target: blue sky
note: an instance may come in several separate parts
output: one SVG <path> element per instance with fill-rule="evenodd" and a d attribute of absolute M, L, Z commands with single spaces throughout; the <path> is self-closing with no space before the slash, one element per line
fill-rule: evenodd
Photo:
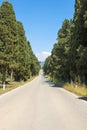
<path fill-rule="evenodd" d="M 27 38 L 30 42 L 33 50 L 36 55 L 37 56 L 39 60 L 43 61 L 50 53 L 52 49 L 54 44 L 56 41 L 58 30 L 61 28 L 63 20 L 66 19 L 71 19 L 73 16 L 74 10 L 74 6 L 75 0 L 7 0 L 13 4 L 11 5 L 13 5 L 17 20 L 22 22 L 26 33 Z M 0 0 L 0 5 L 3 1 L 5 0 Z"/>

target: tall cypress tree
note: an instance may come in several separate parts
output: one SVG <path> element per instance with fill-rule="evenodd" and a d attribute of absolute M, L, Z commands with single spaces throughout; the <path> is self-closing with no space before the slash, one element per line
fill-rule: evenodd
<path fill-rule="evenodd" d="M 2 81 L 3 85 L 3 88 L 5 88 L 5 82 L 6 76 L 6 72 L 10 65 L 14 63 L 12 61 L 13 57 L 13 53 L 15 49 L 15 44 L 16 44 L 18 39 L 17 38 L 16 18 L 15 15 L 12 4 L 6 1 L 7 2 L 3 2 L 0 8 L 0 64 L 2 71 L 3 77 Z"/>
<path fill-rule="evenodd" d="M 17 47 L 17 54 L 16 52 L 17 57 L 16 55 L 16 61 L 18 65 L 18 67 L 15 71 L 15 79 L 18 80 L 25 80 L 30 77 L 30 62 L 31 62 L 29 49 L 27 41 L 25 34 L 25 31 L 21 22 L 17 22 L 17 26 L 18 38 L 18 43 L 16 49 Z"/>
<path fill-rule="evenodd" d="M 81 60 L 83 59 L 82 56 L 82 54 L 84 58 L 86 54 L 86 53 L 83 52 L 87 52 L 83 50 L 87 48 L 87 31 L 86 22 L 87 18 L 86 20 L 87 4 L 87 0 L 76 0 L 75 3 L 75 11 L 73 21 L 73 25 L 71 39 L 71 46 L 70 44 L 71 50 L 71 60 L 72 58 L 71 63 L 71 77 L 74 81 L 78 76 L 80 76 L 81 80 L 84 74 L 82 74 L 82 70 L 84 71 L 85 70 L 81 68 L 85 68 L 86 67 L 83 65 L 81 65 Z M 83 66 L 84 66 L 84 67 L 80 67 Z"/>
<path fill-rule="evenodd" d="M 28 45 L 30 56 L 30 66 L 31 76 L 33 76 L 38 74 L 40 69 L 40 64 L 37 58 L 33 52 L 32 48 L 31 47 L 30 42 L 28 40 Z"/>
<path fill-rule="evenodd" d="M 85 27 L 84 28 L 84 24 L 85 20 L 84 22 L 84 16 L 87 10 L 87 1 L 85 0 L 76 0 L 75 7 L 74 19 L 73 19 L 75 27 L 74 28 L 74 40 L 75 38 L 74 44 L 78 46 L 77 47 L 80 45 L 87 46 L 87 37 L 86 39 L 87 35 L 87 31 Z"/>
<path fill-rule="evenodd" d="M 69 48 L 70 34 L 70 21 L 66 19 L 65 19 L 62 25 L 62 27 L 58 32 L 58 43 L 54 45 L 54 47 L 52 51 L 52 58 L 54 63 L 53 67 L 54 65 L 54 76 L 55 74 L 54 78 L 62 80 L 69 80 L 69 68 L 70 70 L 69 63 L 69 57 L 68 52 L 69 54 Z"/>

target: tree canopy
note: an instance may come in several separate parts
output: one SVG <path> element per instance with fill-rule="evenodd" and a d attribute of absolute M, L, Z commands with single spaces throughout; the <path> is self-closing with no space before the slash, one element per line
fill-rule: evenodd
<path fill-rule="evenodd" d="M 2 81 L 5 86 L 6 74 L 11 75 L 11 78 L 13 78 L 18 81 L 19 80 L 26 80 L 32 76 L 38 74 L 40 67 L 38 60 L 34 54 L 31 47 L 30 42 L 28 42 L 25 33 L 25 31 L 21 22 L 16 20 L 16 17 L 12 4 L 7 1 L 4 1 L 0 7 L 0 71 L 2 75 Z"/>
<path fill-rule="evenodd" d="M 87 43 L 87 0 L 76 0 L 75 3 L 75 10 L 74 15 L 72 19 L 72 20 L 65 19 L 62 24 L 62 26 L 60 30 L 58 32 L 57 43 L 55 44 L 54 45 L 51 56 L 47 58 L 45 62 L 44 69 L 45 74 L 49 74 L 53 80 L 65 81 L 69 81 L 79 82 L 79 81 L 83 83 L 87 83 L 86 79 L 87 79 Z"/>

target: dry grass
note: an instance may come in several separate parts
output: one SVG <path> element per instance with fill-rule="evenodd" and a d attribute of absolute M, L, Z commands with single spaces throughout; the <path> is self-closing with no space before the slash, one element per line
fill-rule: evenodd
<path fill-rule="evenodd" d="M 0 95 L 12 90 L 18 87 L 20 87 L 25 84 L 33 80 L 35 77 L 31 77 L 30 79 L 25 82 L 24 81 L 18 82 L 13 81 L 15 82 L 9 82 L 6 84 L 6 88 L 7 89 L 3 90 L 1 82 L 0 83 Z"/>
<path fill-rule="evenodd" d="M 68 83 L 63 86 L 65 89 L 78 95 L 81 96 L 87 97 L 87 86 L 83 85 L 75 84 L 70 84 Z"/>

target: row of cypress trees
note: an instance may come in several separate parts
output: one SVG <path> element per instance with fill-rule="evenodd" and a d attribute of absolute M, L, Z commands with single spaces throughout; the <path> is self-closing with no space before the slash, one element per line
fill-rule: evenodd
<path fill-rule="evenodd" d="M 24 81 L 31 77 L 29 76 L 37 75 L 39 71 L 40 67 L 38 60 L 34 54 L 31 47 L 29 40 L 28 42 L 25 33 L 25 31 L 21 22 L 16 20 L 15 12 L 14 12 L 12 4 L 7 1 L 5 1 L 5 3 L 4 1 L 0 7 L 0 74 L 2 78 L 3 86 L 5 86 L 6 77 L 7 75 L 11 75 L 11 79 L 13 78 L 17 81 L 24 80 Z"/>
<path fill-rule="evenodd" d="M 63 22 L 61 29 L 58 32 L 57 43 L 54 44 L 54 47 L 53 47 L 51 56 L 48 57 L 45 62 L 44 66 L 44 70 L 45 74 L 49 74 L 53 81 L 57 82 L 58 80 L 61 81 L 65 81 L 72 82 L 70 81 L 83 83 L 87 84 L 87 0 L 75 0 L 75 10 L 74 15 L 72 20 L 65 19 Z"/>

